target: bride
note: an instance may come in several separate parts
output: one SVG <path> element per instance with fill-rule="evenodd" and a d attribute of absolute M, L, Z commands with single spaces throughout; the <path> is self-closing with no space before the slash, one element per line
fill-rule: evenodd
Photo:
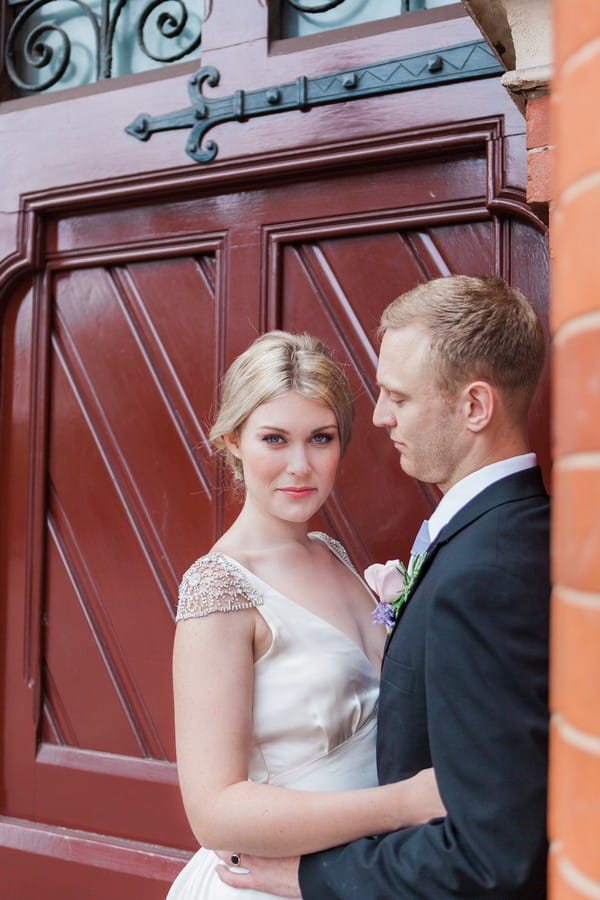
<path fill-rule="evenodd" d="M 182 870 L 168 893 L 168 900 L 223 900 L 241 895 L 218 878 L 219 848 L 230 848 L 225 859 L 242 873 L 245 853 L 273 857 L 295 856 L 422 822 L 444 812 L 431 769 L 400 783 L 377 787 L 375 739 L 378 680 L 386 630 L 370 621 L 374 600 L 337 540 L 307 527 L 332 490 L 340 460 L 349 440 L 354 412 L 348 381 L 323 344 L 309 336 L 276 331 L 261 336 L 232 364 L 225 377 L 220 412 L 210 434 L 215 446 L 222 450 L 246 493 L 242 511 L 214 547 L 185 573 L 180 589 L 173 663 L 178 774 L 186 813 L 201 848 Z M 243 900 L 272 897 L 249 889 Z"/>

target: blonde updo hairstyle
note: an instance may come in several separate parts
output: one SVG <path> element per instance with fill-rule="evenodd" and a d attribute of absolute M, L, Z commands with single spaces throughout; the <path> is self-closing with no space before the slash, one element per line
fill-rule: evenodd
<path fill-rule="evenodd" d="M 224 438 L 228 434 L 239 433 L 246 420 L 257 407 L 278 397 L 291 390 L 329 408 L 336 416 L 342 454 L 348 445 L 354 418 L 354 406 L 349 383 L 341 367 L 335 362 L 329 349 L 319 340 L 307 334 L 297 335 L 276 329 L 259 337 L 229 366 L 223 381 L 220 411 L 208 435 L 214 447 L 223 452 L 236 480 L 243 482 L 243 463 L 228 450 Z"/>

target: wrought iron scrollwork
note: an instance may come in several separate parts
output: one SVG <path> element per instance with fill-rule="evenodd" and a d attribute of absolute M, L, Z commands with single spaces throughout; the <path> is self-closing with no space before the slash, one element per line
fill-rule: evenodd
<path fill-rule="evenodd" d="M 328 12 L 343 5 L 347 0 L 283 0 L 284 5 L 286 4 L 301 13 L 312 15 Z M 412 0 L 399 0 L 399 7 L 388 15 L 405 13 L 421 7 Z"/>
<path fill-rule="evenodd" d="M 79 83 L 113 77 L 116 32 L 123 10 L 130 4 L 129 9 L 133 8 L 133 0 L 119 0 L 111 7 L 111 0 L 102 0 L 98 13 L 83 0 L 64 0 L 61 12 L 39 19 L 54 0 L 33 0 L 26 4 L 13 21 L 6 39 L 5 58 L 7 73 L 18 90 L 37 93 L 47 90 L 60 82 L 67 71 L 73 55 L 73 24 L 77 18 L 79 26 L 84 21 L 91 31 L 91 45 L 85 48 L 94 60 L 93 75 Z M 193 54 L 201 44 L 201 21 L 183 46 L 178 46 L 175 52 L 162 53 L 150 48 L 148 30 L 153 26 L 156 37 L 174 41 L 182 38 L 190 24 L 190 14 L 184 0 L 151 0 L 142 5 L 136 28 L 137 45 L 145 57 L 159 63 L 171 63 Z M 32 77 L 27 77 L 28 69 Z"/>
<path fill-rule="evenodd" d="M 255 117 L 293 110 L 308 110 L 316 106 L 451 82 L 497 75 L 505 71 L 485 41 L 479 40 L 317 77 L 299 76 L 295 81 L 252 91 L 237 90 L 229 96 L 206 98 L 202 92 L 205 84 L 214 88 L 219 82 L 219 70 L 209 66 L 202 67 L 188 80 L 188 93 L 193 106 L 154 117 L 142 112 L 124 130 L 139 140 L 146 141 L 154 132 L 192 128 L 186 146 L 186 153 L 196 162 L 209 162 L 217 155 L 217 144 L 211 140 L 202 145 L 206 133 L 217 124 L 229 121 L 243 122 Z"/>
<path fill-rule="evenodd" d="M 325 2 L 312 3 L 302 2 L 302 0 L 286 0 L 287 3 L 295 9 L 301 12 L 313 14 L 314 13 L 320 13 L 329 11 L 341 5 L 346 0 L 325 0 Z"/>
<path fill-rule="evenodd" d="M 34 19 L 36 13 L 52 0 L 35 0 L 26 6 L 16 17 L 8 33 L 5 51 L 6 68 L 11 81 L 21 90 L 42 92 L 59 82 L 67 70 L 71 57 L 71 40 L 66 30 L 55 22 L 46 22 L 36 23 Z M 47 78 L 32 85 L 21 78 L 17 71 L 16 60 L 21 58 L 25 64 L 37 70 L 47 69 L 57 57 L 58 59 L 55 69 Z M 70 0 L 90 22 L 97 46 L 99 45 L 100 33 L 98 21 L 89 6 L 81 0 Z M 60 50 L 58 54 L 48 41 L 51 34 L 60 38 Z M 19 54 L 18 37 L 26 33 L 22 42 L 23 52 Z M 31 30 L 26 34 L 27 24 L 31 25 Z"/>
<path fill-rule="evenodd" d="M 178 61 L 193 52 L 201 43 L 201 31 L 188 47 L 174 54 L 167 56 L 154 55 L 147 47 L 144 36 L 144 28 L 152 12 L 167 1 L 165 0 L 152 0 L 143 12 L 138 25 L 138 43 L 148 57 L 156 61 L 167 63 Z M 181 0 L 172 0 L 177 6 L 179 10 L 179 17 L 174 16 L 171 12 L 165 11 L 159 15 L 156 23 L 161 35 L 169 39 L 174 39 L 182 34 L 187 24 L 189 16 L 187 8 Z"/>

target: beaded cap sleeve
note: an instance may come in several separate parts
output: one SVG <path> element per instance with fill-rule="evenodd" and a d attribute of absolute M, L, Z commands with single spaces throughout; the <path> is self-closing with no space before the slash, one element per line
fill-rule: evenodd
<path fill-rule="evenodd" d="M 192 618 L 202 617 L 214 612 L 228 612 L 262 605 L 264 601 L 260 594 L 237 566 L 221 553 L 216 552 L 208 554 L 195 561 L 184 574 L 179 589 L 176 621 Z"/>

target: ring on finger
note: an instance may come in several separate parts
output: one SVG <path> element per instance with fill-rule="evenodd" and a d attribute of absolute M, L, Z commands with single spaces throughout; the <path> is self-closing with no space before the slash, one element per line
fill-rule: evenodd
<path fill-rule="evenodd" d="M 241 853 L 232 853 L 230 857 L 230 862 L 232 866 L 239 867 L 241 864 Z"/>

